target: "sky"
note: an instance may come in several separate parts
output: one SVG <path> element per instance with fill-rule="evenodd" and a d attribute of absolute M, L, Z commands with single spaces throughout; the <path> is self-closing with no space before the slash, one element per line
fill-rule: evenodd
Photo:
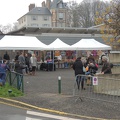
<path fill-rule="evenodd" d="M 1 0 L 0 3 L 0 17 L 1 15 L 0 20 L 0 25 L 3 25 L 4 26 L 8 24 L 12 24 L 16 22 L 19 18 L 28 12 L 28 6 L 32 3 L 36 3 L 34 4 L 38 7 L 41 7 L 41 3 L 44 1 L 47 1 L 45 0 Z M 72 0 L 70 0 L 63 0 L 63 2 L 68 2 Z M 79 3 L 83 0 L 76 0 L 77 3 Z M 52 1 L 54 0 L 50 0 Z"/>

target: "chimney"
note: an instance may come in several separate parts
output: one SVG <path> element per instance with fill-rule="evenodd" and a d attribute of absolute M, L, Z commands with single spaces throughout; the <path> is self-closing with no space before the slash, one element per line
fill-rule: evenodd
<path fill-rule="evenodd" d="M 50 8 L 51 0 L 46 0 L 46 6 L 49 10 Z"/>
<path fill-rule="evenodd" d="M 35 9 L 35 4 L 30 4 L 29 7 L 29 11 L 31 11 L 34 7 Z"/>
<path fill-rule="evenodd" d="M 45 1 L 42 2 L 42 7 L 47 7 L 45 5 Z"/>

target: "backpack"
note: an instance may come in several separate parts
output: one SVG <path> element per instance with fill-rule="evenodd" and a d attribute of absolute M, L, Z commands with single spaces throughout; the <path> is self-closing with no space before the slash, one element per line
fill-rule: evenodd
<path fill-rule="evenodd" d="M 108 63 L 110 64 L 110 68 L 113 68 L 114 64 L 113 66 L 113 63 Z"/>

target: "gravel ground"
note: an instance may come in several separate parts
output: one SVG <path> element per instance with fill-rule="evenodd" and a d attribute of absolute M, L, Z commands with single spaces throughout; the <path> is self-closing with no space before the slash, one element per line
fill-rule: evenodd
<path fill-rule="evenodd" d="M 73 87 L 75 82 L 74 71 L 71 69 L 58 69 L 55 71 L 37 71 L 35 76 L 28 75 L 24 77 L 24 88 L 25 96 L 13 99 L 17 100 L 33 105 L 44 108 L 46 108 L 59 111 L 82 116 L 86 116 L 85 117 L 81 117 L 85 120 L 88 118 L 91 120 L 93 119 L 89 117 L 94 117 L 94 120 L 98 118 L 107 119 L 115 119 L 120 120 L 120 104 L 118 103 L 114 103 L 99 101 L 98 100 L 86 99 L 84 98 L 82 103 L 80 100 L 74 101 L 78 98 L 77 96 L 73 96 Z M 61 94 L 59 94 L 58 89 L 58 76 L 61 76 Z"/>

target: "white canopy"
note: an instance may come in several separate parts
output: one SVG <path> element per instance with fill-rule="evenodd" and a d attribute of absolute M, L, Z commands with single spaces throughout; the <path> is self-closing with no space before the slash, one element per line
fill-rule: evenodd
<path fill-rule="evenodd" d="M 47 45 L 46 45 L 40 41 L 35 37 L 27 36 L 13 36 L 7 35 L 3 37 L 0 41 L 0 50 L 42 50 L 46 49 Z"/>
<path fill-rule="evenodd" d="M 111 50 L 111 47 L 107 45 L 101 43 L 93 39 L 82 39 L 73 45 L 71 45 L 71 46 L 65 43 L 58 38 L 50 44 L 48 45 L 46 45 L 40 41 L 35 37 L 29 36 L 15 36 L 5 35 L 0 41 L 0 50 Z"/>
<path fill-rule="evenodd" d="M 76 50 L 111 50 L 112 49 L 111 46 L 106 45 L 99 42 L 94 39 L 82 39 L 76 43 L 72 45 L 71 46 L 72 51 L 73 49 Z"/>
<path fill-rule="evenodd" d="M 46 49 L 51 50 L 70 50 L 71 48 L 71 46 L 65 43 L 58 38 L 46 47 L 48 48 Z"/>

